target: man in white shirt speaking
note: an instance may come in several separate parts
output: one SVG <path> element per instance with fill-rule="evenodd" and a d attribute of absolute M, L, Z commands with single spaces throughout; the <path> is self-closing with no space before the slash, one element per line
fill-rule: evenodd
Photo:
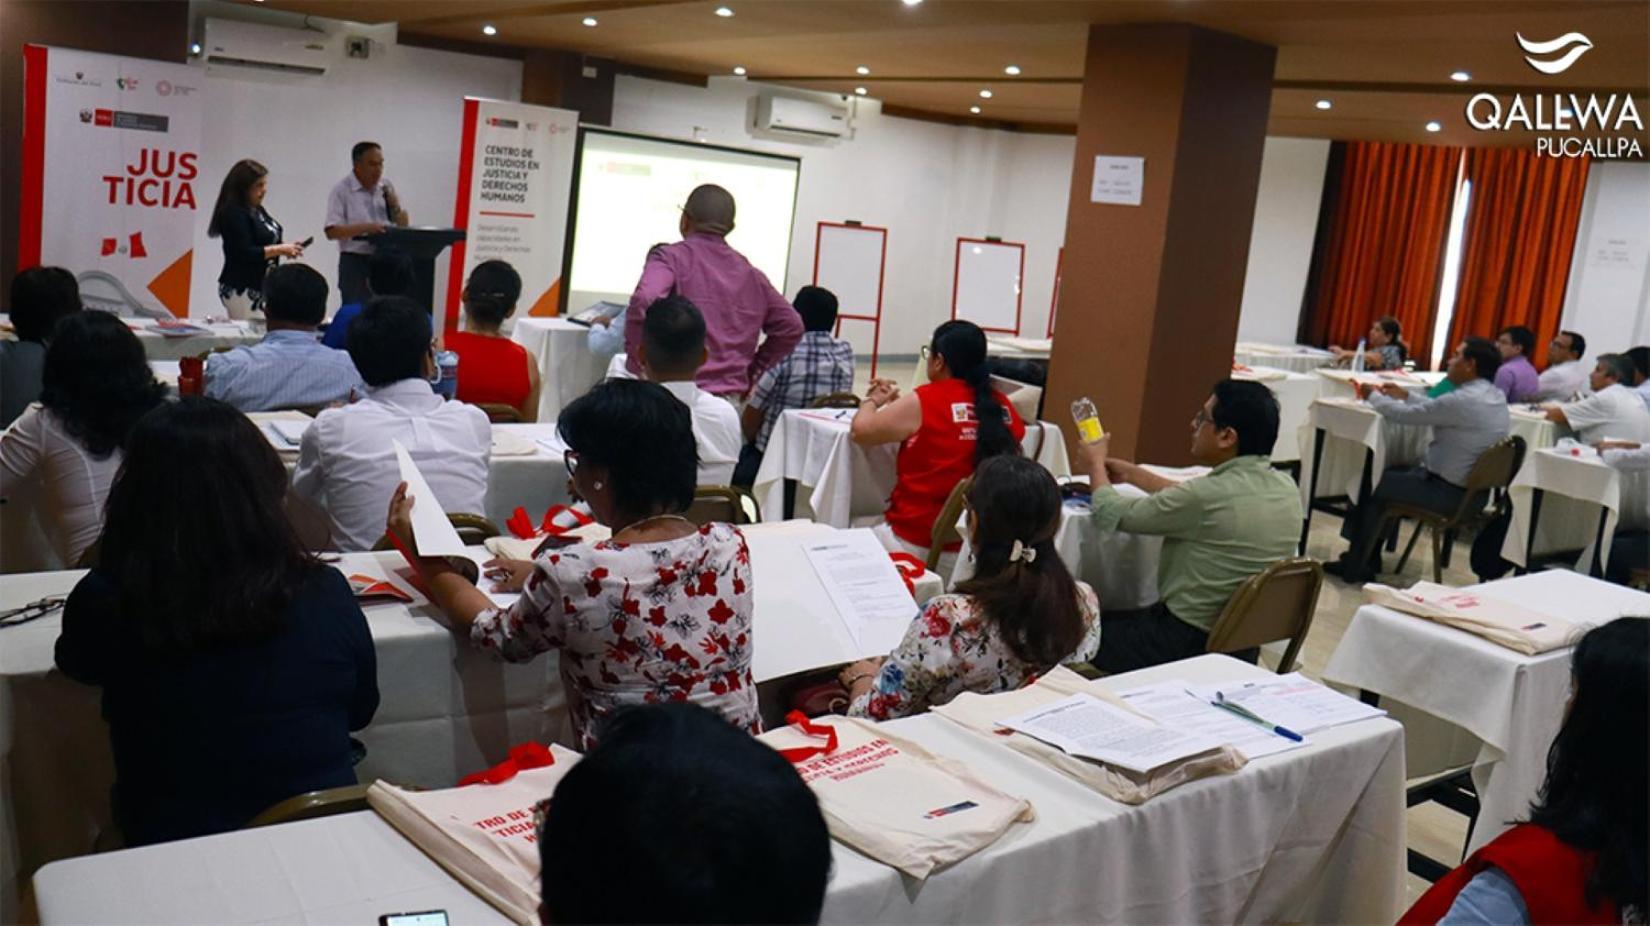
<path fill-rule="evenodd" d="M 371 241 L 353 240 L 359 236 L 380 234 L 389 226 L 406 226 L 409 220 L 391 183 L 384 176 L 384 158 L 381 147 L 375 142 L 363 141 L 355 144 L 351 149 L 352 171 L 331 188 L 323 227 L 326 238 L 339 241 L 340 256 L 338 282 L 343 304 L 363 302 L 369 294 L 367 288 L 368 259 L 377 247 Z"/>
<path fill-rule="evenodd" d="M 1650 410 L 1633 388 L 1635 365 L 1626 354 L 1602 354 L 1598 358 L 1589 381 L 1594 394 L 1576 401 L 1546 407 L 1547 418 L 1576 432 L 1579 439 L 1590 444 L 1608 439 L 1650 443 Z"/>
<path fill-rule="evenodd" d="M 1542 401 L 1568 401 L 1587 387 L 1588 370 L 1581 360 L 1586 348 L 1585 338 L 1578 333 L 1570 331 L 1560 331 L 1550 342 L 1548 354 L 1548 367 L 1538 376 L 1538 390 L 1536 398 Z"/>
<path fill-rule="evenodd" d="M 399 441 L 409 452 L 444 512 L 484 513 L 492 430 L 485 412 L 474 406 L 444 399 L 433 391 L 430 380 L 437 375 L 429 311 L 407 296 L 374 297 L 351 325 L 347 349 L 366 386 L 366 398 L 353 404 L 322 412 L 304 434 L 292 483 L 297 494 L 318 503 L 327 512 L 334 544 L 342 551 L 369 550 L 382 535 L 388 502 L 401 478 L 392 441 Z"/>
<path fill-rule="evenodd" d="M 730 485 L 743 441 L 738 413 L 728 401 L 701 389 L 695 383 L 696 374 L 708 357 L 706 324 L 698 308 L 684 296 L 674 295 L 655 300 L 647 309 L 636 359 L 645 380 L 661 385 L 690 409 L 698 453 L 697 482 L 701 485 Z"/>

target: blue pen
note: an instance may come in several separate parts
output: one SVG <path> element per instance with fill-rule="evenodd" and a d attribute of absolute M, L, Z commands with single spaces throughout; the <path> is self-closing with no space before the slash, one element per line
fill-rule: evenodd
<path fill-rule="evenodd" d="M 1225 710 L 1242 718 L 1261 725 L 1275 734 L 1295 742 L 1304 742 L 1304 737 L 1300 734 L 1282 726 L 1270 722 L 1241 706 L 1226 700 L 1222 692 L 1216 691 L 1216 700 L 1208 702 L 1214 707 Z"/>

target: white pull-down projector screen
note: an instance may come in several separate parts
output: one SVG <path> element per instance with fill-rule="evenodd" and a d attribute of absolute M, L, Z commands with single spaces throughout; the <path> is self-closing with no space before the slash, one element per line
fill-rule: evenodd
<path fill-rule="evenodd" d="M 737 203 L 736 226 L 727 240 L 782 291 L 785 287 L 800 165 L 797 158 L 583 127 L 575 172 L 568 262 L 565 313 L 576 314 L 597 301 L 627 302 L 637 283 L 650 247 L 681 240 L 678 225 L 681 207 L 694 187 L 711 182 L 730 190 Z"/>

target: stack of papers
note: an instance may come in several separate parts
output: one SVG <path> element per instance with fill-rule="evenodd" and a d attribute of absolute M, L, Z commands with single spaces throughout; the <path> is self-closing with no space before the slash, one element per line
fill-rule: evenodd
<path fill-rule="evenodd" d="M 1109 704 L 1089 694 L 1078 693 L 1030 711 L 1000 719 L 999 725 L 1056 746 L 1067 753 L 1142 773 L 1219 748 L 1223 743 L 1214 736 L 1175 729 Z"/>
<path fill-rule="evenodd" d="M 802 543 L 802 550 L 813 567 L 845 626 L 863 652 L 888 652 L 898 645 L 918 609 L 887 552 L 869 529 L 833 531 L 824 539 Z"/>
<path fill-rule="evenodd" d="M 538 443 L 525 437 L 497 428 L 493 428 L 491 438 L 490 455 L 494 457 L 507 456 L 525 456 L 534 455 L 537 451 Z"/>
<path fill-rule="evenodd" d="M 1305 742 L 1292 740 L 1261 725 L 1214 706 L 1207 700 L 1192 693 L 1193 684 L 1181 678 L 1118 692 L 1118 696 L 1133 708 L 1165 725 L 1189 734 L 1208 737 L 1237 749 L 1250 760 L 1300 747 Z"/>
<path fill-rule="evenodd" d="M 1303 735 L 1341 725 L 1386 715 L 1385 711 L 1344 695 L 1294 672 L 1279 677 L 1213 686 L 1190 686 L 1191 694 L 1207 702 L 1222 700 L 1234 704 L 1268 722 Z"/>

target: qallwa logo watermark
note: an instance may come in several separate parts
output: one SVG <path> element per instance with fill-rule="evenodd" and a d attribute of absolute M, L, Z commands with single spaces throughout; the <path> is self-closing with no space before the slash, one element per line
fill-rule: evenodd
<path fill-rule="evenodd" d="M 1598 94 L 1558 93 L 1528 95 L 1515 93 L 1508 101 L 1488 92 L 1474 95 L 1467 103 L 1465 112 L 1468 122 L 1479 131 L 1509 131 L 1518 128 L 1531 132 L 1564 133 L 1597 133 L 1590 137 L 1578 135 L 1547 135 L 1536 138 L 1537 154 L 1556 157 L 1639 158 L 1644 156 L 1638 138 L 1626 132 L 1630 128 L 1642 135 L 1646 129 L 1631 94 L 1609 94 L 1601 99 Z M 1544 75 L 1556 75 L 1566 71 L 1594 46 L 1585 34 L 1570 32 L 1552 40 L 1538 41 L 1514 34 L 1529 66 Z"/>

